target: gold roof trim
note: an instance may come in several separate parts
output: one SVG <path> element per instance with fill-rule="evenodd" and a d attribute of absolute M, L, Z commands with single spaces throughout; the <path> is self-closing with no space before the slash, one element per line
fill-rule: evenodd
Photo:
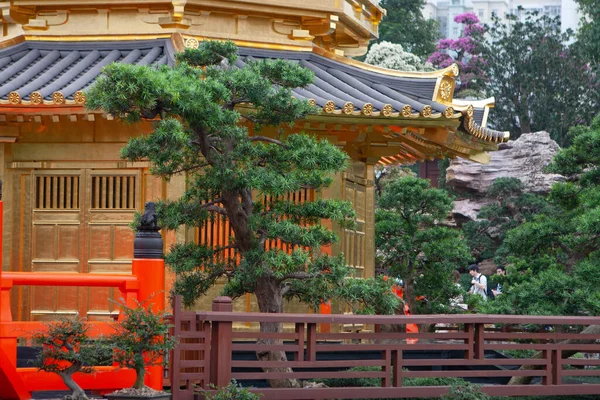
<path fill-rule="evenodd" d="M 435 71 L 425 72 L 399 71 L 375 66 L 354 60 L 334 53 L 319 47 L 314 46 L 311 51 L 316 54 L 333 60 L 338 62 L 372 72 L 384 74 L 389 76 L 419 78 L 436 78 L 444 76 L 454 77 L 458 76 L 459 70 L 457 64 L 453 64 L 443 69 Z"/>
<path fill-rule="evenodd" d="M 503 142 L 507 141 L 510 137 L 510 133 L 507 131 L 499 131 L 478 125 L 474 120 L 473 115 L 473 106 L 471 105 L 466 108 L 466 110 L 462 112 L 464 117 L 462 126 L 465 131 L 478 139 L 496 143 Z"/>
<path fill-rule="evenodd" d="M 211 37 L 192 35 L 181 35 L 185 48 L 188 42 L 196 43 L 207 40 L 211 41 L 220 40 L 230 40 L 238 46 L 241 47 L 246 47 L 273 50 L 297 51 L 300 52 L 311 52 L 312 48 L 307 46 L 279 44 L 262 42 L 257 42 L 244 40 L 228 39 L 224 39 Z M 193 47 L 191 43 L 189 47 Z M 172 35 L 167 35 L 168 38 Z"/>

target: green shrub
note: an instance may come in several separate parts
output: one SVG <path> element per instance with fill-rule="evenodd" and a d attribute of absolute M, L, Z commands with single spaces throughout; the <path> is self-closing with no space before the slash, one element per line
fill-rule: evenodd
<path fill-rule="evenodd" d="M 481 391 L 479 387 L 475 385 L 463 381 L 462 383 L 458 384 L 452 384 L 447 394 L 441 396 L 441 399 L 448 400 L 491 400 L 491 397 Z"/>
<path fill-rule="evenodd" d="M 204 394 L 205 400 L 256 400 L 260 399 L 260 395 L 250 392 L 239 384 L 234 380 L 232 380 L 229 385 L 225 387 L 220 389 L 214 394 Z"/>

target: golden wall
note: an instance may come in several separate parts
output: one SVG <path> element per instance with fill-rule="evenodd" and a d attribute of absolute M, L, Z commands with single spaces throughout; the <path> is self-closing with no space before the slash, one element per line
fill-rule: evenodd
<path fill-rule="evenodd" d="M 119 152 L 129 137 L 149 132 L 151 124 L 126 125 L 121 122 L 93 116 L 73 120 L 64 116 L 57 118 L 44 116 L 38 121 L 24 122 L 0 128 L 19 139 L 13 143 L 0 143 L 0 154 L 3 158 L 0 173 L 4 181 L 4 268 L 16 271 L 74 272 L 87 273 L 130 273 L 133 253 L 133 233 L 128 226 L 136 210 L 141 210 L 144 202 L 164 198 L 177 198 L 184 189 L 185 182 L 182 176 L 167 183 L 149 174 L 147 163 L 127 163 L 120 159 Z M 333 186 L 317 196 L 344 198 L 352 203 L 358 215 L 356 231 L 336 228 L 341 240 L 331 248 L 332 253 L 344 252 L 356 276 L 367 277 L 374 274 L 373 216 L 373 166 L 355 160 L 345 173 L 339 174 Z M 54 318 L 58 315 L 80 315 L 95 320 L 106 320 L 115 316 L 116 308 L 112 301 L 118 296 L 118 289 L 96 288 L 17 287 L 12 292 L 13 317 L 18 320 L 41 320 Z M 165 234 L 165 248 L 175 241 L 196 240 L 204 233 L 182 228 L 178 232 Z M 235 302 L 235 310 L 258 310 L 253 297 L 247 296 Z M 212 299 L 219 294 L 219 286 L 198 302 L 197 309 L 210 309 Z M 305 307 L 290 303 L 285 311 L 306 311 Z"/>

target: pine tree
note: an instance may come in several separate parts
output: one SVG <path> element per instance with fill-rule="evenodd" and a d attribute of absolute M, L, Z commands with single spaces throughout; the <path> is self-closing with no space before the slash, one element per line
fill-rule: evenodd
<path fill-rule="evenodd" d="M 348 273 L 343 256 L 321 255 L 321 247 L 336 242 L 337 236 L 321 222 L 330 220 L 349 227 L 353 222 L 354 212 L 347 201 L 319 198 L 320 190 L 330 185 L 334 174 L 346 168 L 348 155 L 329 142 L 304 134 L 286 134 L 294 122 L 316 111 L 308 102 L 293 98 L 291 88 L 307 86 L 313 79 L 313 73 L 296 64 L 280 60 L 248 61 L 236 68 L 237 48 L 232 42 L 206 41 L 197 49 L 188 49 L 177 55 L 176 67 L 160 67 L 111 64 L 104 69 L 104 76 L 88 92 L 87 107 L 99 109 L 130 122 L 136 122 L 143 118 L 157 118 L 152 134 L 131 139 L 122 152 L 122 157 L 131 160 L 150 160 L 152 173 L 166 179 L 185 173 L 188 187 L 180 199 L 157 203 L 157 212 L 163 229 L 176 229 L 182 226 L 199 227 L 208 220 L 227 219 L 235 235 L 228 246 L 215 248 L 194 243 L 175 244 L 165 259 L 176 274 L 175 292 L 183 295 L 183 302 L 189 307 L 222 277 L 227 280 L 222 294 L 235 298 L 247 293 L 255 293 L 260 312 L 283 313 L 284 299 L 296 298 L 314 307 L 338 293 L 348 293 L 346 278 Z M 307 189 L 315 191 L 317 199 L 298 204 L 288 197 L 289 193 Z M 281 331 L 281 324 L 265 323 L 260 326 L 263 332 Z M 283 359 L 286 355 L 282 352 L 266 355 L 271 359 Z M 286 245 L 287 250 L 266 245 L 276 241 Z"/>

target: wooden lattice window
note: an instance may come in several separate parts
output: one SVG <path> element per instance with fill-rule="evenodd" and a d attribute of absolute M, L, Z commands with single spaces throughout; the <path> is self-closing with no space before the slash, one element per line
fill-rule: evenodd
<path fill-rule="evenodd" d="M 214 248 L 227 247 L 234 235 L 233 231 L 227 219 L 218 216 L 204 222 L 200 228 L 196 230 L 196 243 L 208 246 Z M 291 201 L 297 204 L 303 203 L 307 201 L 313 201 L 315 198 L 315 191 L 311 189 L 305 189 L 295 192 L 291 192 L 285 195 L 285 200 Z M 239 261 L 239 256 L 235 249 L 226 249 L 218 254 L 218 261 L 227 261 L 236 265 Z M 278 240 L 268 240 L 265 244 L 265 249 L 279 248 L 290 253 L 293 250 L 291 246 Z M 262 200 L 267 208 L 272 200 L 269 196 L 264 196 Z"/>
<path fill-rule="evenodd" d="M 41 175 L 36 177 L 36 196 L 35 203 L 37 209 L 79 209 L 79 189 L 80 177 L 72 175 Z"/>
<path fill-rule="evenodd" d="M 96 176 L 92 176 L 92 209 L 136 209 L 136 189 L 137 181 L 135 175 L 100 175 Z"/>

